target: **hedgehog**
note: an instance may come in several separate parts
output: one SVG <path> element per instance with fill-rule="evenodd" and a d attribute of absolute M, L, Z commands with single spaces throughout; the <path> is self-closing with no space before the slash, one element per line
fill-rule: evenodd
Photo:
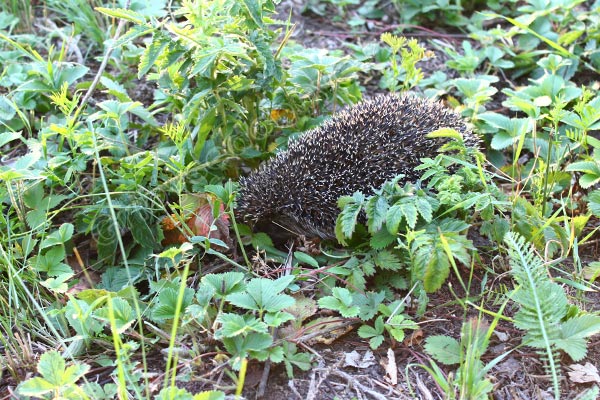
<path fill-rule="evenodd" d="M 407 94 L 401 96 L 390 94 L 359 103 L 338 113 L 318 127 L 307 132 L 288 144 L 288 149 L 277 154 L 248 176 L 240 179 L 236 211 L 238 218 L 257 229 L 270 232 L 277 226 L 295 234 L 324 239 L 333 239 L 336 220 L 340 211 L 337 205 L 338 198 L 359 191 L 365 194 L 371 194 L 385 182 L 401 174 L 405 175 L 400 182 L 415 181 L 420 177 L 416 169 L 423 157 L 432 157 L 449 138 L 426 138 L 426 134 L 441 128 L 452 128 L 461 133 L 467 146 L 478 147 L 479 140 L 460 116 L 440 103 Z"/>

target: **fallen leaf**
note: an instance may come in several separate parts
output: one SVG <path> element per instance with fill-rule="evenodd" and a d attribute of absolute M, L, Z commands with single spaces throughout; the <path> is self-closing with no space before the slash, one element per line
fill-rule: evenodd
<path fill-rule="evenodd" d="M 573 364 L 568 367 L 572 370 L 567 372 L 571 381 L 577 383 L 586 383 L 593 382 L 600 383 L 600 376 L 597 369 L 594 365 L 588 362 L 584 365 L 578 364 Z"/>
<path fill-rule="evenodd" d="M 213 217 L 214 207 L 214 196 L 207 193 L 201 193 L 194 196 L 188 196 L 187 204 L 185 208 L 189 210 L 190 205 L 195 207 L 192 212 L 187 211 L 185 215 L 185 224 L 188 226 L 189 230 L 182 228 L 181 217 L 175 214 L 163 218 L 161 222 L 164 236 L 162 243 L 163 247 L 170 244 L 181 244 L 187 241 L 187 236 L 202 236 L 220 240 L 226 243 L 230 243 L 229 228 L 229 216 L 224 213 L 224 205 L 220 204 L 219 210 L 217 218 Z"/>
<path fill-rule="evenodd" d="M 376 363 L 374 354 L 370 350 L 366 351 L 362 358 L 360 354 L 355 350 L 345 354 L 345 359 L 344 366 L 351 366 L 357 368 L 362 368 L 360 369 L 368 368 Z"/>
<path fill-rule="evenodd" d="M 395 359 L 395 355 L 392 349 L 388 347 L 387 356 L 387 363 L 385 363 L 384 368 L 386 372 L 386 378 L 393 386 L 397 385 L 398 381 L 397 374 L 398 368 Z"/>
<path fill-rule="evenodd" d="M 422 344 L 423 338 L 423 332 L 421 329 L 417 329 L 419 330 L 414 331 L 408 336 L 406 338 L 403 342 L 403 344 L 409 347 L 411 347 Z"/>

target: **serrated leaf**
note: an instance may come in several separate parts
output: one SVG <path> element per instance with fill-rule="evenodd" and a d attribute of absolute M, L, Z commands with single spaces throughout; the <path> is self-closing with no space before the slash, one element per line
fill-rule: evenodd
<path fill-rule="evenodd" d="M 254 0 L 243 0 L 242 2 L 251 17 L 253 22 L 259 27 L 261 28 L 263 27 L 262 14 L 262 5 L 260 1 Z"/>
<path fill-rule="evenodd" d="M 149 35 L 156 31 L 156 28 L 139 25 L 134 25 L 126 32 L 117 39 L 114 43 L 114 47 L 117 48 L 139 37 Z"/>
<path fill-rule="evenodd" d="M 490 144 L 491 148 L 495 150 L 503 150 L 514 144 L 518 139 L 518 137 L 514 137 L 509 134 L 510 133 L 503 131 L 495 133 Z"/>
<path fill-rule="evenodd" d="M 336 234 L 338 231 L 337 227 L 339 226 L 339 232 L 343 235 L 337 239 L 342 243 L 347 238 L 351 238 L 354 232 L 360 212 L 364 203 L 364 195 L 358 191 L 352 196 L 354 201 L 353 203 L 346 204 L 338 217 L 336 225 Z"/>
<path fill-rule="evenodd" d="M 355 293 L 353 297 L 353 304 L 359 306 L 360 310 L 359 318 L 364 321 L 368 320 L 374 317 L 378 310 L 378 307 L 382 302 L 385 298 L 385 294 L 384 290 L 379 292 Z"/>
<path fill-rule="evenodd" d="M 112 8 L 96 7 L 95 10 L 99 12 L 109 16 L 126 20 L 134 23 L 139 25 L 145 22 L 144 16 L 134 11 L 129 9 L 119 8 Z"/>
<path fill-rule="evenodd" d="M 374 257 L 373 260 L 378 267 L 385 270 L 392 270 L 396 271 L 402 268 L 402 263 L 397 255 L 392 252 L 388 250 L 383 250 L 377 252 Z"/>
<path fill-rule="evenodd" d="M 389 206 L 385 197 L 381 196 L 372 196 L 368 201 L 365 207 L 366 212 L 368 220 L 367 226 L 370 233 L 374 233 L 381 229 L 381 227 L 386 218 L 387 211 Z"/>
<path fill-rule="evenodd" d="M 116 324 L 115 328 L 118 333 L 123 333 L 133 324 L 136 319 L 131 305 L 124 299 L 116 297 L 117 298 L 108 298 L 112 303 L 112 310 L 115 323 Z M 104 320 L 108 323 L 110 320 L 110 311 L 108 305 L 95 311 L 93 315 Z"/>
<path fill-rule="evenodd" d="M 269 326 L 273 327 L 277 327 L 287 322 L 295 319 L 294 315 L 293 315 L 288 312 L 280 311 L 273 313 L 266 313 L 263 319 L 265 323 Z"/>
<path fill-rule="evenodd" d="M 402 203 L 400 204 L 400 208 L 407 223 L 411 229 L 415 228 L 418 216 L 416 206 L 411 202 L 412 203 Z"/>
<path fill-rule="evenodd" d="M 404 214 L 401 208 L 400 204 L 393 204 L 388 210 L 386 214 L 386 226 L 388 230 L 392 235 L 396 235 L 399 229 L 399 225 L 402 220 Z"/>
<path fill-rule="evenodd" d="M 74 275 L 73 273 L 67 273 L 56 276 L 55 278 L 49 278 L 41 282 L 41 285 L 45 287 L 54 292 L 63 294 L 67 292 L 68 286 L 66 282 L 70 280 Z"/>
<path fill-rule="evenodd" d="M 74 226 L 69 223 L 63 223 L 59 228 L 59 229 L 51 233 L 42 243 L 40 247 L 43 249 L 53 246 L 58 245 L 64 245 L 67 241 L 71 239 L 74 231 Z"/>
<path fill-rule="evenodd" d="M 368 325 L 362 325 L 358 330 L 358 336 L 364 339 L 367 339 L 371 338 L 375 336 L 381 335 L 382 332 L 378 332 L 375 328 Z"/>
<path fill-rule="evenodd" d="M 277 312 L 294 305 L 295 301 L 291 296 L 284 294 L 280 294 L 293 280 L 295 276 L 291 275 L 274 280 L 259 278 L 252 279 L 247 285 L 246 292 L 234 293 L 226 297 L 227 301 L 239 307 L 257 311 Z"/>
<path fill-rule="evenodd" d="M 222 326 L 218 333 L 214 336 L 218 339 L 225 337 L 233 337 L 239 335 L 247 334 L 249 332 L 253 332 L 268 333 L 268 328 L 266 324 L 259 320 L 251 316 L 247 315 L 243 316 L 238 314 L 228 313 L 223 313 L 218 317 L 218 321 L 221 322 Z"/>
<path fill-rule="evenodd" d="M 152 309 L 152 317 L 157 320 L 174 319 L 177 312 L 177 305 L 179 293 L 179 289 L 167 287 L 159 292 L 157 304 Z M 179 312 L 182 313 L 192 302 L 194 295 L 193 289 L 185 286 L 181 307 Z"/>
<path fill-rule="evenodd" d="M 333 296 L 326 296 L 320 299 L 319 299 L 318 303 L 321 308 L 326 308 L 334 310 L 339 312 L 344 318 L 353 317 L 357 316 L 360 311 L 359 306 L 352 306 L 352 296 L 348 289 L 343 288 L 335 287 L 332 291 Z"/>
<path fill-rule="evenodd" d="M 244 273 L 230 271 L 225 273 L 205 275 L 202 279 L 202 283 L 207 285 L 213 288 L 217 297 L 220 298 L 224 297 L 232 293 L 239 292 L 245 289 L 244 280 Z"/>
<path fill-rule="evenodd" d="M 138 67 L 138 79 L 140 79 L 155 65 L 156 61 L 166 47 L 169 43 L 170 39 L 162 34 L 157 32 L 153 36 L 153 40 L 149 43 L 140 57 L 140 61 Z"/>
<path fill-rule="evenodd" d="M 373 234 L 370 239 L 369 243 L 371 247 L 376 250 L 380 250 L 385 248 L 397 241 L 397 236 L 392 234 L 386 229 L 380 229 Z"/>
<path fill-rule="evenodd" d="M 585 174 L 580 177 L 579 182 L 582 187 L 582 188 L 586 189 L 590 187 L 599 182 L 600 182 L 600 175 L 596 174 Z"/>
<path fill-rule="evenodd" d="M 566 352 L 572 360 L 576 362 L 581 360 L 586 357 L 587 351 L 587 343 L 585 339 L 581 338 L 570 338 L 565 340 L 564 339 L 554 340 L 552 342 L 557 348 L 562 350 Z"/>
<path fill-rule="evenodd" d="M 435 335 L 427 338 L 424 348 L 426 352 L 436 360 L 446 365 L 451 365 L 459 363 L 461 359 L 461 348 L 460 344 L 456 339 L 442 335 Z"/>
<path fill-rule="evenodd" d="M 426 222 L 431 222 L 433 218 L 433 211 L 431 203 L 427 200 L 427 198 L 419 196 L 415 200 L 415 205 L 419 213 Z"/>
<path fill-rule="evenodd" d="M 561 336 L 566 339 L 571 338 L 585 338 L 600 333 L 600 316 L 589 314 L 584 314 L 569 319 L 561 325 Z"/>
<path fill-rule="evenodd" d="M 35 377 L 27 380 L 19 385 L 17 391 L 20 395 L 40 397 L 45 394 L 51 392 L 55 389 L 55 385 L 49 382 L 45 379 L 39 377 Z"/>
<path fill-rule="evenodd" d="M 240 335 L 230 338 L 223 338 L 223 344 L 228 352 L 239 360 L 234 360 L 234 368 L 239 368 L 239 362 L 241 358 L 247 357 L 249 351 L 260 351 L 266 349 L 271 346 L 273 341 L 271 335 L 264 333 L 252 332 L 246 336 Z"/>
<path fill-rule="evenodd" d="M 565 171 L 574 172 L 583 172 L 592 174 L 596 174 L 600 173 L 600 166 L 596 162 L 592 161 L 581 161 L 575 162 L 570 164 L 565 167 Z"/>
<path fill-rule="evenodd" d="M 383 318 L 380 316 L 376 319 L 374 327 L 367 325 L 363 325 L 359 328 L 358 333 L 359 337 L 366 339 L 370 338 L 369 342 L 370 346 L 373 350 L 377 349 L 384 341 L 383 331 L 384 333 L 384 325 Z"/>
<path fill-rule="evenodd" d="M 3 132 L 1 133 L 0 134 L 0 147 L 4 147 L 3 146 L 11 141 L 22 138 L 22 134 L 19 132 Z M 10 120 L 13 117 L 7 118 L 1 114 L 2 103 L 1 101 L 4 97 L 4 96 L 0 96 L 0 119 Z"/>
<path fill-rule="evenodd" d="M 80 335 L 87 338 L 100 332 L 103 328 L 102 324 L 95 319 L 91 317 L 91 306 L 84 301 L 71 298 L 67 303 L 64 309 L 65 316 L 73 329 Z"/>
<path fill-rule="evenodd" d="M 63 384 L 62 377 L 65 370 L 65 361 L 58 352 L 54 351 L 50 351 L 43 354 L 40 358 L 40 360 L 37 366 L 37 369 L 40 374 L 46 380 L 52 385 L 60 387 Z"/>

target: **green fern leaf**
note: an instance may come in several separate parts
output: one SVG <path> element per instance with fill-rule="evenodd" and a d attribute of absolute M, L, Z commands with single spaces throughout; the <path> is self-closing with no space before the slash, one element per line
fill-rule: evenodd
<path fill-rule="evenodd" d="M 548 366 L 547 370 L 552 377 L 555 395 L 558 399 L 560 394 L 559 383 L 559 365 L 556 361 L 558 357 L 554 350 L 555 346 L 552 338 L 558 339 L 558 335 L 560 331 L 560 321 L 566 315 L 568 302 L 564 293 L 560 287 L 549 280 L 546 270 L 541 259 L 534 254 L 532 246 L 527 243 L 524 238 L 514 232 L 508 232 L 505 237 L 505 242 L 508 246 L 508 251 L 513 274 L 520 286 L 513 294 L 512 298 L 522 307 L 514 318 L 514 322 L 517 327 L 528 331 L 523 340 L 527 344 L 544 350 Z M 573 351 L 577 355 L 581 352 Z"/>

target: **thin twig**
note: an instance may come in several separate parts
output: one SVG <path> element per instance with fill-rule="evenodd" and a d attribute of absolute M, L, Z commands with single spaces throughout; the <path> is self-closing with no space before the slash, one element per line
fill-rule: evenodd
<path fill-rule="evenodd" d="M 104 56 L 100 66 L 88 90 L 81 101 L 80 105 L 76 111 L 74 117 L 75 121 L 79 115 L 86 105 L 100 80 L 104 71 L 106 67 L 111 54 L 114 49 L 114 44 L 119 37 L 123 28 L 127 20 L 121 19 L 118 24 L 110 46 L 106 50 L 105 56 Z M 131 0 L 126 0 L 125 9 L 129 9 Z"/>

